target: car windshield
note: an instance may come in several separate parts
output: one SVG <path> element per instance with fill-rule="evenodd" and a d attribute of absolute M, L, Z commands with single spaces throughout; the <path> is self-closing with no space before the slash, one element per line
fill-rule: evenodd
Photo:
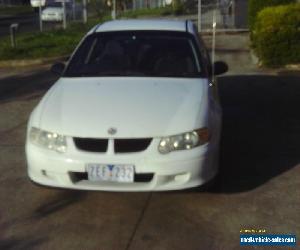
<path fill-rule="evenodd" d="M 72 58 L 65 72 L 64 76 L 71 77 L 76 77 L 117 76 L 133 76 L 178 77 L 198 77 L 202 75 L 201 65 L 199 52 L 193 38 L 190 34 L 184 32 L 130 31 L 124 31 L 120 32 L 108 32 L 94 33 L 86 37 Z"/>

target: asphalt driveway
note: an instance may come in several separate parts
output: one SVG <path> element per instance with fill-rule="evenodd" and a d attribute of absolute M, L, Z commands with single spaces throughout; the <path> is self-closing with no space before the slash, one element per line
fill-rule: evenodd
<path fill-rule="evenodd" d="M 209 191 L 190 190 L 177 192 L 149 193 L 128 193 L 86 192 L 43 188 L 32 184 L 27 178 L 24 145 L 26 124 L 29 114 L 41 97 L 56 79 L 50 72 L 43 68 L 33 72 L 4 77 L 0 81 L 0 249 L 70 249 L 87 250 L 91 249 L 108 250 L 114 249 L 149 250 L 199 249 L 203 250 L 270 249 L 270 248 L 239 247 L 239 235 L 241 229 L 264 229 L 269 233 L 296 234 L 299 238 L 300 232 L 300 190 L 300 117 L 299 113 L 300 101 L 300 76 L 284 75 L 270 75 L 236 72 L 218 79 L 220 97 L 223 109 L 223 128 L 221 148 L 220 173 L 215 188 Z M 271 249 L 288 249 L 273 247 Z"/>

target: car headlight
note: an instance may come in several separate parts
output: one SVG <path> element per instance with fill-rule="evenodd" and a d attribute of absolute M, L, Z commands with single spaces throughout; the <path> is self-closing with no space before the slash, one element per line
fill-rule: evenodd
<path fill-rule="evenodd" d="M 208 142 L 210 137 L 208 128 L 202 128 L 197 130 L 196 130 L 177 135 L 162 138 L 160 142 L 158 147 L 158 151 L 162 154 L 166 154 L 177 150 L 184 150 L 191 149 L 198 146 L 202 145 Z"/>
<path fill-rule="evenodd" d="M 30 142 L 41 147 L 56 151 L 62 153 L 66 152 L 67 147 L 66 138 L 67 137 L 58 134 L 46 131 L 44 131 L 34 127 L 32 127 L 29 132 L 29 138 Z"/>

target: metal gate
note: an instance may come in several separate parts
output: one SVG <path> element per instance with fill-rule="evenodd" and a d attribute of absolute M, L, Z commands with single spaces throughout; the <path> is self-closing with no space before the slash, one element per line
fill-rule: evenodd
<path fill-rule="evenodd" d="M 207 1 L 203 1 L 203 2 L 199 0 L 198 3 L 201 6 L 198 6 L 199 10 L 200 17 L 200 21 L 198 24 L 200 30 L 202 30 L 211 29 L 213 21 L 214 16 L 215 14 L 216 25 L 217 23 L 217 29 L 230 29 L 234 28 L 235 3 L 234 0 L 223 0 Z"/>

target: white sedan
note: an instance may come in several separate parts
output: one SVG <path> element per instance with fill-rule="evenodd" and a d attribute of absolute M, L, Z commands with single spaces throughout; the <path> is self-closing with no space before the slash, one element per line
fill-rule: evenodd
<path fill-rule="evenodd" d="M 62 6 L 49 6 L 42 10 L 42 12 L 41 17 L 42 21 L 49 22 L 59 22 L 63 21 L 63 17 L 64 13 L 63 8 Z M 66 9 L 66 19 L 69 19 L 71 15 L 71 11 L 69 7 L 67 8 Z"/>
<path fill-rule="evenodd" d="M 174 190 L 194 187 L 206 183 L 216 175 L 218 168 L 218 155 L 221 125 L 221 111 L 214 85 L 210 82 L 212 78 L 212 67 L 206 50 L 192 22 L 188 21 L 147 20 L 124 20 L 107 22 L 94 27 L 83 39 L 66 66 L 62 63 L 54 64 L 52 71 L 61 74 L 61 78 L 53 85 L 33 111 L 29 119 L 26 144 L 26 152 L 28 167 L 28 174 L 31 180 L 42 185 L 75 189 L 90 190 L 125 191 L 145 191 Z M 215 74 L 225 73 L 228 67 L 222 62 L 215 62 L 214 67 Z"/>

